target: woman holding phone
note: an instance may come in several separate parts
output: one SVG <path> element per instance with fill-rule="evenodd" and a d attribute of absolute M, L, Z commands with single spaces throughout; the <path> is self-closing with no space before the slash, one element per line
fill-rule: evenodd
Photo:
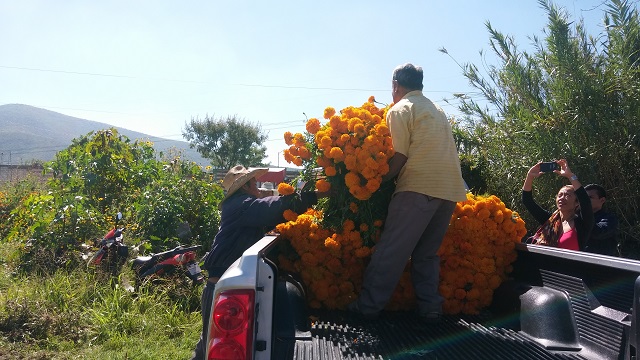
<path fill-rule="evenodd" d="M 528 243 L 552 246 L 572 250 L 585 250 L 594 222 L 594 218 L 589 197 L 578 178 L 570 169 L 565 158 L 551 163 L 544 163 L 540 162 L 531 167 L 526 176 L 522 190 L 522 202 L 535 219 L 541 224 L 534 235 L 526 239 Z M 556 195 L 556 209 L 552 212 L 542 208 L 533 200 L 532 191 L 533 180 L 537 178 L 544 173 L 551 172 L 566 178 L 570 181 L 570 185 L 563 186 Z"/>

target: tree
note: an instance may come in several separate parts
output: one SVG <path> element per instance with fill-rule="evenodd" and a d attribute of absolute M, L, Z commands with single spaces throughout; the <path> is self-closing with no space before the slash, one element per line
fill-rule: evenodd
<path fill-rule="evenodd" d="M 255 125 L 237 117 L 237 115 L 216 119 L 207 115 L 203 120 L 192 118 L 190 122 L 185 124 L 185 129 L 182 136 L 190 142 L 190 147 L 195 148 L 202 156 L 211 160 L 212 167 L 223 169 L 228 169 L 236 165 L 244 165 L 245 167 L 261 165 L 266 156 L 266 147 L 262 144 L 267 140 L 267 135 L 263 134 L 259 125 Z"/>
<path fill-rule="evenodd" d="M 638 245 L 640 210 L 640 124 L 640 89 L 639 85 L 640 21 L 637 10 L 626 0 L 612 0 L 605 3 L 605 31 L 597 37 L 587 36 L 583 21 L 571 22 L 566 12 L 558 8 L 550 0 L 540 0 L 539 4 L 547 12 L 548 22 L 543 38 L 533 37 L 534 51 L 530 53 L 519 50 L 513 38 L 496 30 L 487 22 L 491 48 L 499 63 L 485 67 L 484 72 L 472 64 L 464 64 L 463 72 L 473 86 L 480 91 L 480 96 L 461 98 L 460 110 L 466 115 L 466 138 L 477 140 L 465 153 L 477 157 L 473 164 L 480 164 L 489 192 L 497 195 L 526 218 L 527 214 L 520 202 L 520 191 L 523 179 L 529 167 L 538 161 L 566 158 L 583 183 L 598 182 L 609 190 L 609 204 L 621 218 L 622 245 Z M 548 199 L 546 204 L 550 209 L 553 205 L 553 195 L 563 182 L 557 177 L 546 176 L 539 179 L 534 190 L 540 192 L 539 199 Z M 537 225 L 531 218 L 528 226 L 531 231 Z"/>

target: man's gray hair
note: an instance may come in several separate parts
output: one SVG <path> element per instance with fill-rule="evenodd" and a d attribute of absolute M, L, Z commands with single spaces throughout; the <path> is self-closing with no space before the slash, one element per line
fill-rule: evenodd
<path fill-rule="evenodd" d="M 392 80 L 397 81 L 399 85 L 409 90 L 423 90 L 423 71 L 421 67 L 417 67 L 410 63 L 406 63 L 395 68 L 393 72 L 393 76 Z"/>

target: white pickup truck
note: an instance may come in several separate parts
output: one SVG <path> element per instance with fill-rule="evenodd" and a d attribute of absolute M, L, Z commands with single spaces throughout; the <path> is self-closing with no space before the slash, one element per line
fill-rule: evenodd
<path fill-rule="evenodd" d="M 585 359 L 593 360 L 612 359 L 638 359 L 640 295 L 640 261 L 519 243 L 517 247 L 518 257 L 509 281 L 496 290 L 492 306 L 478 316 L 446 316 L 441 324 L 428 326 L 418 325 L 409 312 L 387 312 L 376 322 L 364 322 L 352 318 L 342 311 L 315 310 L 307 308 L 304 287 L 294 274 L 281 274 L 275 264 L 277 236 L 266 236 L 246 251 L 225 273 L 216 286 L 207 349 L 207 359 L 296 359 L 300 360 L 341 359 Z"/>

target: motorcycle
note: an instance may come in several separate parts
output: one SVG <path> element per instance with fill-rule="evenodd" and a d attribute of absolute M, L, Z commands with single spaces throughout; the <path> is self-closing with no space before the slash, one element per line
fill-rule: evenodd
<path fill-rule="evenodd" d="M 179 245 L 173 249 L 148 256 L 139 256 L 131 261 L 133 270 L 136 275 L 136 282 L 138 285 L 144 281 L 156 279 L 162 276 L 169 276 L 182 273 L 191 280 L 193 285 L 197 285 L 204 282 L 204 276 L 196 258 L 196 251 L 201 245 L 186 247 Z"/>
<path fill-rule="evenodd" d="M 116 276 L 118 275 L 128 256 L 129 252 L 128 246 L 124 244 L 123 237 L 124 227 L 119 228 L 118 224 L 123 217 L 122 213 L 118 212 L 115 218 L 115 223 L 114 228 L 107 232 L 102 239 L 96 241 L 96 245 L 98 249 L 88 260 L 87 266 L 94 266 L 101 269 L 111 275 Z"/>

